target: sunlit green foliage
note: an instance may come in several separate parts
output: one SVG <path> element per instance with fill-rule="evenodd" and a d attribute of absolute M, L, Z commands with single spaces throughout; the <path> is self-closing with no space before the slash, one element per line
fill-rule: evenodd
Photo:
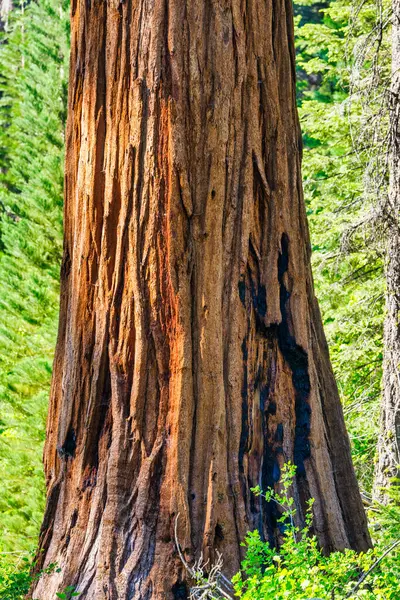
<path fill-rule="evenodd" d="M 32 553 L 16 553 L 16 561 L 9 561 L 6 554 L 0 555 L 0 600 L 24 600 L 33 582 L 38 580 L 45 574 L 62 571 L 55 563 L 49 564 L 45 569 L 38 572 L 35 571 L 35 560 Z M 54 600 L 60 598 L 63 600 L 70 600 L 79 595 L 72 586 L 68 586 L 54 596 Z"/>
<path fill-rule="evenodd" d="M 0 555 L 0 600 L 23 600 L 28 592 L 31 583 L 30 570 L 31 562 L 30 557 L 26 554 L 18 554 L 13 555 L 14 560 L 10 560 L 10 555 L 6 554 Z"/>
<path fill-rule="evenodd" d="M 62 247 L 63 134 L 66 106 L 65 98 L 68 57 L 68 4 L 63 0 L 41 0 L 23 7 L 16 7 L 10 15 L 9 30 L 1 39 L 0 52 L 0 344 L 0 552 L 17 552 L 6 556 L 12 561 L 18 552 L 35 546 L 43 511 L 44 487 L 41 457 L 57 322 L 59 265 Z"/>
<path fill-rule="evenodd" d="M 282 542 L 279 552 L 261 539 L 258 531 L 249 532 L 245 542 L 246 557 L 242 564 L 243 571 L 234 577 L 235 590 L 238 596 L 244 600 L 302 600 L 310 598 L 343 600 L 348 597 L 366 600 L 394 600 L 400 598 L 400 553 L 398 547 L 392 547 L 392 551 L 385 556 L 385 540 L 378 540 L 374 549 L 360 555 L 353 551 L 335 552 L 326 557 L 319 547 L 317 538 L 312 532 L 312 502 L 310 502 L 305 524 L 301 528 L 295 525 L 296 512 L 290 491 L 295 471 L 293 465 L 287 464 L 282 470 L 281 491 L 268 490 L 264 495 L 259 489 L 254 489 L 255 494 L 262 494 L 267 502 L 276 502 L 281 510 L 280 524 L 283 528 Z"/>
<path fill-rule="evenodd" d="M 359 11 L 354 3 L 343 0 L 335 0 L 320 9 L 318 22 L 310 23 L 301 18 L 303 8 L 298 8 L 296 39 L 297 43 L 299 78 L 299 107 L 304 143 L 303 168 L 304 189 L 311 234 L 315 284 L 330 348 L 331 357 L 346 415 L 346 420 L 352 443 L 354 460 L 362 488 L 369 490 L 372 482 L 378 421 L 381 378 L 383 303 L 384 284 L 383 271 L 383 243 L 369 217 L 374 207 L 375 197 L 366 175 L 374 151 L 372 138 L 367 145 L 363 134 L 365 103 L 360 94 L 349 97 L 350 82 L 359 48 L 375 23 L 377 6 L 374 1 L 363 2 Z M 358 80 L 368 76 L 368 64 L 359 67 Z M 299 0 L 301 5 L 322 7 L 309 0 Z M 390 59 L 385 69 L 390 68 Z M 368 108 L 373 113 L 374 105 Z"/>

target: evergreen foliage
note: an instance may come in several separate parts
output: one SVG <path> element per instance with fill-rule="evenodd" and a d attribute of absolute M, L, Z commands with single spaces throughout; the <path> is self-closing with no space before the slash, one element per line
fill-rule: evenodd
<path fill-rule="evenodd" d="M 304 22 L 304 7 L 317 6 L 312 0 L 298 0 L 297 32 L 297 49 L 299 109 L 304 141 L 303 168 L 304 190 L 312 241 L 314 277 L 334 369 L 344 407 L 347 425 L 352 443 L 354 461 L 362 489 L 370 491 L 372 484 L 378 425 L 382 361 L 383 312 L 384 308 L 383 242 L 370 218 L 376 202 L 375 191 L 370 189 L 371 156 L 376 156 L 378 152 L 371 125 L 366 136 L 365 98 L 359 94 L 350 95 L 355 69 L 359 80 L 368 79 L 371 60 L 357 66 L 358 51 L 374 25 L 378 6 L 373 0 L 361 3 L 360 9 L 346 0 L 334 0 L 319 10 L 319 18 L 314 14 L 314 23 Z M 371 103 L 368 114 L 370 121 L 376 107 Z M 390 70 L 390 61 L 385 60 L 385 68 Z"/>
<path fill-rule="evenodd" d="M 66 88 L 69 35 L 69 19 L 68 4 L 63 0 L 42 0 L 14 9 L 10 15 L 8 31 L 2 34 L 0 50 L 0 357 L 0 552 L 16 553 L 2 556 L 9 560 L 20 557 L 19 553 L 34 548 L 43 512 L 44 486 L 41 457 L 57 323 L 59 266 L 62 248 L 63 134 L 66 111 Z"/>

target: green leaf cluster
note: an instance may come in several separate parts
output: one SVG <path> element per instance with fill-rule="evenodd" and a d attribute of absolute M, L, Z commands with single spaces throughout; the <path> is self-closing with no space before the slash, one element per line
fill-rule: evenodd
<path fill-rule="evenodd" d="M 14 561 L 9 560 L 10 555 L 0 555 L 0 600 L 23 600 L 28 592 L 32 580 L 30 574 L 31 563 L 32 557 L 29 557 L 28 553 L 19 553 L 14 555 Z"/>
<path fill-rule="evenodd" d="M 4 554 L 0 556 L 0 600 L 24 600 L 34 582 L 41 578 L 43 575 L 55 572 L 59 573 L 61 570 L 55 563 L 51 563 L 46 569 L 36 572 L 35 567 L 36 563 L 32 553 L 15 553 L 19 555 L 15 564 L 4 558 Z M 70 600 L 74 597 L 78 597 L 80 594 L 76 592 L 74 586 L 67 586 L 61 591 L 56 593 L 55 599 Z"/>
<path fill-rule="evenodd" d="M 294 467 L 289 463 L 282 468 L 282 477 L 279 491 L 269 489 L 264 495 L 259 489 L 255 489 L 255 493 L 263 495 L 266 501 L 278 503 L 281 511 L 281 516 L 278 521 L 283 529 L 279 551 L 263 540 L 257 530 L 249 533 L 244 544 L 246 548 L 246 557 L 242 564 L 242 571 L 233 578 L 236 595 L 244 600 L 304 600 L 308 598 L 317 598 L 323 600 L 344 600 L 348 597 L 366 600 L 394 600 L 400 598 L 400 555 L 398 547 L 384 557 L 384 542 L 396 532 L 387 529 L 385 539 L 378 539 L 374 549 L 360 554 L 348 549 L 326 555 L 322 552 L 312 528 L 313 521 L 312 512 L 313 502 L 309 503 L 304 524 L 300 526 L 296 524 L 296 511 L 290 490 L 294 475 Z"/>

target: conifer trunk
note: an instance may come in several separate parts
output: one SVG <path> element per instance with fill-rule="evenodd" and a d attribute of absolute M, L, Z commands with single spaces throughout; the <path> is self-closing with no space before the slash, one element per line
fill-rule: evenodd
<path fill-rule="evenodd" d="M 295 61 L 291 0 L 151 0 L 74 0 L 72 4 L 72 41 L 65 179 L 65 234 L 59 335 L 56 353 L 45 452 L 48 499 L 40 540 L 39 567 L 57 562 L 61 570 L 41 578 L 32 597 L 49 600 L 65 585 L 76 586 L 82 600 L 122 599 L 159 600 L 187 597 L 187 582 L 173 542 L 174 519 L 179 512 L 179 539 L 189 562 L 203 551 L 206 559 L 221 551 L 228 577 L 238 569 L 246 530 L 259 528 L 271 542 L 276 538 L 276 508 L 253 496 L 250 487 L 277 485 L 283 462 L 293 460 L 298 468 L 293 491 L 301 520 L 307 498 L 314 496 L 316 531 L 324 548 L 369 547 L 366 522 L 350 457 L 349 443 L 313 288 L 308 231 L 302 195 L 300 167 L 301 141 L 295 101 Z"/>
<path fill-rule="evenodd" d="M 12 0 L 0 0 L 0 32 L 7 30 L 8 24 L 8 18 L 9 14 L 12 9 Z"/>
<path fill-rule="evenodd" d="M 385 276 L 386 280 L 386 312 L 384 326 L 383 396 L 381 408 L 380 431 L 378 446 L 378 458 L 375 475 L 375 494 L 378 498 L 385 499 L 386 495 L 383 488 L 389 486 L 392 478 L 399 476 L 400 454 L 400 327 L 399 323 L 400 313 L 400 130 L 400 2 L 394 0 L 392 4 L 392 71 L 390 97 L 390 183 L 389 196 L 391 212 L 388 224 L 388 239 Z"/>

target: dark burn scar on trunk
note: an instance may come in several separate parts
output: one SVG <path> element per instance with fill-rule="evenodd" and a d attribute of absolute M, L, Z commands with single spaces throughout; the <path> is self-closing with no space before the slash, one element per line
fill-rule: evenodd
<path fill-rule="evenodd" d="M 238 285 L 238 290 L 240 299 L 243 306 L 245 306 L 246 292 L 246 284 L 244 276 L 239 280 Z"/>
<path fill-rule="evenodd" d="M 252 426 L 250 412 L 249 388 L 259 389 L 260 395 L 259 407 L 262 414 L 263 448 L 260 460 L 261 477 L 260 482 L 263 489 L 274 486 L 280 479 L 285 430 L 284 423 L 278 423 L 269 435 L 268 420 L 278 413 L 277 402 L 286 402 L 285 398 L 270 397 L 270 391 L 272 372 L 268 374 L 258 371 L 254 382 L 250 381 L 251 374 L 249 362 L 249 338 L 251 326 L 251 314 L 254 315 L 257 334 L 265 339 L 271 348 L 277 347 L 290 370 L 294 393 L 295 427 L 293 445 L 293 461 L 297 469 L 296 476 L 298 481 L 306 480 L 305 462 L 310 456 L 310 444 L 309 440 L 311 417 L 309 399 L 311 388 L 309 374 L 308 356 L 304 349 L 298 345 L 293 332 L 293 318 L 290 306 L 290 293 L 285 275 L 289 269 L 289 237 L 283 233 L 281 240 L 281 249 L 278 255 L 278 276 L 281 323 L 266 326 L 264 317 L 267 313 L 266 289 L 247 265 L 246 275 L 242 275 L 238 283 L 238 291 L 240 300 L 248 312 L 247 332 L 243 339 L 241 348 L 243 365 L 242 396 L 242 419 L 238 461 L 244 495 L 246 488 L 244 463 L 245 455 L 249 450 L 249 442 Z M 265 503 L 262 510 L 251 496 L 249 502 L 249 510 L 255 517 L 261 535 L 266 537 L 273 546 L 276 542 L 275 533 L 277 529 L 280 513 L 274 503 Z"/>
<path fill-rule="evenodd" d="M 57 451 L 60 458 L 66 460 L 69 458 L 74 458 L 75 454 L 76 446 L 76 434 L 74 428 L 70 427 L 69 429 L 63 445 L 57 447 Z"/>
<path fill-rule="evenodd" d="M 284 428 L 282 423 L 279 423 L 276 429 L 275 436 L 275 441 L 279 442 L 283 442 L 284 436 Z"/>
<path fill-rule="evenodd" d="M 251 279 L 251 294 L 253 306 L 257 316 L 261 318 L 265 317 L 267 310 L 266 293 L 266 289 L 264 285 L 259 284 L 257 288 L 255 286 Z"/>
<path fill-rule="evenodd" d="M 240 473 L 244 474 L 243 460 L 246 448 L 247 448 L 247 442 L 249 433 L 248 410 L 248 368 L 247 363 L 248 359 L 247 338 L 245 337 L 242 343 L 243 370 L 242 395 L 242 422 L 239 451 L 239 469 Z"/>
<path fill-rule="evenodd" d="M 187 600 L 188 596 L 188 589 L 186 583 L 177 581 L 172 588 L 172 592 L 174 600 Z"/>
<path fill-rule="evenodd" d="M 278 340 L 280 349 L 292 373 L 292 380 L 295 391 L 295 411 L 296 419 L 294 449 L 294 463 L 297 468 L 297 477 L 306 477 L 304 462 L 310 456 L 310 445 L 309 440 L 311 416 L 311 410 L 308 402 L 311 389 L 308 367 L 308 357 L 306 352 L 298 345 L 290 330 L 290 315 L 288 311 L 288 303 L 290 295 L 284 284 L 284 274 L 288 271 L 289 261 L 289 240 L 286 234 L 282 234 L 281 251 L 278 260 L 278 277 L 280 288 L 280 307 L 282 320 L 278 328 Z"/>

